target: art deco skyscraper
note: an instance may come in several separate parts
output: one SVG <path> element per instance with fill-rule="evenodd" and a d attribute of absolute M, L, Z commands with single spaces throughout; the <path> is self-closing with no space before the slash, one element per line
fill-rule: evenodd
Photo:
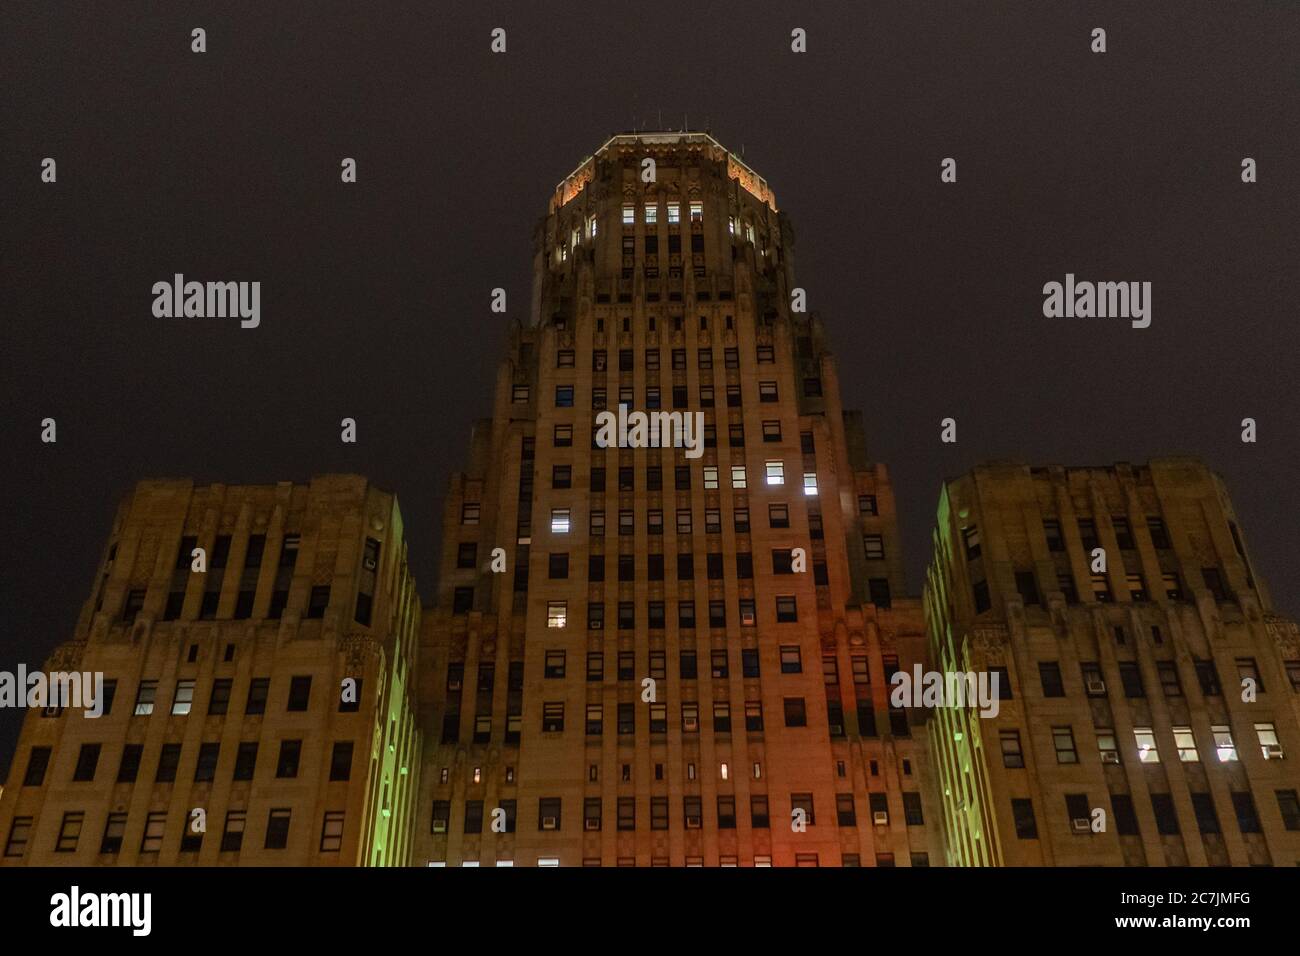
<path fill-rule="evenodd" d="M 942 709 L 931 723 L 934 770 L 940 775 L 949 863 L 971 865 L 1295 865 L 1300 859 L 1300 731 L 1296 723 L 1300 684 L 1300 637 L 1295 623 L 1275 613 L 1264 584 L 1255 574 L 1231 501 L 1220 479 L 1193 459 L 1171 459 L 1107 468 L 1032 468 L 1017 464 L 989 464 L 946 484 L 940 501 L 934 555 L 924 594 L 935 668 L 951 671 L 997 670 L 1010 692 L 996 717 L 981 719 L 968 709 Z"/>
<path fill-rule="evenodd" d="M 763 178 L 705 133 L 615 135 L 558 185 L 536 233 L 529 321 L 513 324 L 489 419 L 476 426 L 467 469 L 454 476 L 446 503 L 439 599 L 423 623 L 421 710 L 427 737 L 420 801 L 427 815 L 413 856 L 436 865 L 922 865 L 940 858 L 924 771 L 924 730 L 887 705 L 886 676 L 924 655 L 920 601 L 905 598 L 892 491 L 885 468 L 868 460 L 858 415 L 842 410 L 836 371 L 821 324 L 806 313 L 794 277 L 793 230 Z M 684 448 L 598 448 L 594 433 L 597 413 L 618 408 L 704 414 L 703 457 L 689 459 Z"/>
<path fill-rule="evenodd" d="M 141 482 L 120 506 L 103 558 L 101 573 L 71 641 L 61 646 L 46 665 L 51 670 L 103 673 L 105 712 L 97 718 L 72 708 L 28 711 L 0 809 L 1 865 L 399 865 L 408 863 L 419 746 L 411 685 L 418 639 L 420 604 L 407 568 L 401 516 L 395 498 L 355 476 L 325 476 L 304 484 L 196 486 L 187 480 Z"/>

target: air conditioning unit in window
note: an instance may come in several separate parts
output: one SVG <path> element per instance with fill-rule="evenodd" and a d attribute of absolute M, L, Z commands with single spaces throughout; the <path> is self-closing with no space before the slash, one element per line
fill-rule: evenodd
<path fill-rule="evenodd" d="M 546 830 L 554 830 L 558 828 L 558 822 L 556 817 L 552 816 L 547 816 L 542 818 L 541 825 L 541 829 Z"/>
<path fill-rule="evenodd" d="M 686 827 L 689 829 L 699 829 L 702 825 L 702 818 L 699 816 L 686 816 Z"/>
<path fill-rule="evenodd" d="M 1099 678 L 1089 678 L 1086 683 L 1086 689 L 1089 694 L 1098 695 L 1105 694 L 1106 690 L 1105 682 Z"/>
<path fill-rule="evenodd" d="M 1102 751 L 1100 754 L 1101 762 L 1103 763 L 1120 764 L 1120 756 L 1118 751 Z"/>
<path fill-rule="evenodd" d="M 874 811 L 872 815 L 874 825 L 879 826 L 884 826 L 888 825 L 888 815 L 887 811 Z"/>
<path fill-rule="evenodd" d="M 462 681 L 457 679 L 448 681 L 447 690 L 450 691 L 460 691 L 462 687 Z"/>
<path fill-rule="evenodd" d="M 447 820 L 434 820 L 432 823 L 432 833 L 447 833 Z"/>
<path fill-rule="evenodd" d="M 843 726 L 839 724 L 831 724 L 829 727 L 829 734 L 836 737 L 845 735 L 844 734 Z"/>
<path fill-rule="evenodd" d="M 685 717 L 683 723 L 683 730 L 686 732 L 698 732 L 698 719 L 693 717 Z"/>
<path fill-rule="evenodd" d="M 1090 821 L 1086 818 L 1072 818 L 1071 825 L 1073 832 L 1078 833 L 1087 833 L 1091 831 Z"/>
<path fill-rule="evenodd" d="M 1265 759 L 1284 759 L 1284 754 L 1282 747 L 1277 744 L 1270 744 L 1265 747 Z"/>
<path fill-rule="evenodd" d="M 590 831 L 598 831 L 601 827 L 601 822 L 599 818 L 587 818 L 584 822 L 584 829 Z"/>
<path fill-rule="evenodd" d="M 368 557 L 363 557 L 363 567 L 367 570 L 372 571 L 376 570 L 377 562 L 374 558 Z"/>
<path fill-rule="evenodd" d="M 756 617 L 755 612 L 750 610 L 741 611 L 741 622 L 742 626 L 751 626 L 755 625 Z"/>

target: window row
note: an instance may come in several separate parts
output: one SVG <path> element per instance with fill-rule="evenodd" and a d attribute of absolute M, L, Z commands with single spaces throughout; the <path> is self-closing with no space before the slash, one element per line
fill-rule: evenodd
<path fill-rule="evenodd" d="M 619 372 L 634 372 L 636 365 L 636 354 L 634 349 L 627 348 L 616 351 L 616 367 Z M 642 351 L 642 363 L 646 371 L 657 372 L 662 369 L 662 350 L 655 348 L 649 348 Z M 603 349 L 594 349 L 591 354 L 592 358 L 591 365 L 592 371 L 603 372 L 610 369 L 609 351 Z M 686 349 L 672 349 L 669 354 L 671 371 L 686 371 L 688 354 Z M 730 370 L 739 370 L 741 366 L 739 348 L 727 347 L 723 351 L 723 368 Z M 575 368 L 576 352 L 573 348 L 556 350 L 556 368 Z M 774 345 L 758 344 L 754 355 L 758 364 L 775 364 Z M 714 350 L 710 348 L 697 349 L 697 368 L 711 371 L 714 367 Z M 701 317 L 701 330 L 707 330 L 707 318 Z M 630 331 L 630 325 L 625 324 L 624 331 Z M 726 316 L 727 323 L 731 322 L 732 316 Z M 655 324 L 650 324 L 650 330 L 655 330 Z"/>
<path fill-rule="evenodd" d="M 1147 690 L 1141 667 L 1137 661 L 1121 660 L 1116 663 L 1124 698 L 1133 699 L 1146 698 Z M 1239 690 L 1257 695 L 1267 690 L 1255 657 L 1234 658 Z M 1198 687 L 1203 696 L 1223 696 L 1223 689 L 1215 662 L 1210 659 L 1193 658 L 1192 664 Z M 1066 696 L 1066 688 L 1059 661 L 1040 661 L 1037 668 L 1043 697 L 1053 698 Z M 1177 661 L 1172 660 L 1156 660 L 1155 665 L 1157 679 L 1164 696 L 1175 698 L 1185 696 Z M 1105 698 L 1109 693 L 1100 662 L 1080 661 L 1080 681 L 1085 694 L 1090 697 Z M 1287 659 L 1283 663 L 1292 691 L 1300 692 L 1300 659 Z M 1010 679 L 1006 667 L 989 669 L 998 675 L 1001 700 L 1011 699 Z M 1156 644 L 1164 643 L 1157 626 L 1152 626 L 1153 639 Z M 1116 627 L 1117 643 L 1124 644 L 1123 629 Z"/>
<path fill-rule="evenodd" d="M 466 800 L 459 821 L 460 831 L 466 834 L 480 834 L 486 828 L 493 832 L 513 833 L 517 831 L 518 803 L 511 798 L 490 807 L 483 800 Z M 816 818 L 813 793 L 791 793 L 789 799 L 789 825 L 815 826 Z M 552 797 L 537 800 L 537 827 L 538 832 L 562 830 L 562 798 Z M 615 828 L 620 831 L 638 830 L 638 802 L 645 810 L 647 801 L 628 796 L 615 798 Z M 700 795 L 684 795 L 679 802 L 681 827 L 689 830 L 705 828 L 704 802 Z M 670 797 L 654 796 L 648 799 L 648 820 L 643 818 L 641 828 L 667 831 L 670 827 Z M 735 795 L 720 794 L 716 797 L 715 814 L 708 824 L 719 829 L 735 829 L 737 825 L 737 808 Z M 835 796 L 835 823 L 842 828 L 859 826 L 857 798 L 851 793 L 840 793 Z M 771 829 L 772 818 L 768 794 L 750 795 L 749 826 L 755 829 Z M 582 799 L 582 830 L 601 831 L 605 825 L 603 800 L 599 796 Z M 887 794 L 877 792 L 867 794 L 867 818 L 871 825 L 881 827 L 891 825 Z M 451 829 L 452 802 L 445 800 L 434 800 L 432 808 L 430 833 L 446 834 Z M 901 794 L 906 826 L 924 826 L 924 817 L 920 793 L 906 791 Z"/>
<path fill-rule="evenodd" d="M 182 743 L 165 743 L 160 747 L 152 779 L 153 783 L 174 783 L 177 779 L 182 756 Z M 303 742 L 300 738 L 281 740 L 275 763 L 275 779 L 298 778 Z M 72 782 L 95 782 L 104 745 L 99 743 L 82 743 L 71 778 Z M 211 782 L 215 780 L 221 747 L 217 741 L 200 743 L 194 758 L 193 782 Z M 231 770 L 231 781 L 253 781 L 259 752 L 259 742 L 239 742 Z M 335 741 L 331 748 L 328 781 L 346 781 L 351 779 L 354 746 L 351 741 Z M 128 743 L 123 748 L 113 783 L 135 783 L 139 778 L 145 745 Z M 49 746 L 32 746 L 22 782 L 23 787 L 38 787 L 44 784 L 52 753 Z"/>
<path fill-rule="evenodd" d="M 53 848 L 56 853 L 77 852 L 83 833 L 86 815 L 84 811 L 68 811 L 63 814 Z M 290 808 L 269 809 L 262 844 L 263 849 L 287 849 L 292 813 Z M 245 809 L 227 810 L 220 838 L 219 852 L 241 851 L 249 815 Z M 126 812 L 111 812 L 108 816 L 96 851 L 104 856 L 121 852 L 129 818 Z M 147 814 L 139 846 L 139 853 L 159 853 L 167 830 L 167 811 L 154 811 Z M 318 847 L 320 852 L 338 852 L 342 849 L 345 811 L 324 812 Z M 33 822 L 32 816 L 18 816 L 13 819 L 4 852 L 5 857 L 23 857 L 30 841 Z M 201 849 L 205 832 L 194 832 L 187 814 L 181 822 L 180 853 L 195 853 Z"/>
<path fill-rule="evenodd" d="M 793 623 L 798 621 L 797 598 L 792 595 L 779 595 L 774 598 L 773 623 Z M 547 626 L 551 628 L 566 628 L 569 624 L 568 601 L 557 600 L 547 602 Z M 662 629 L 667 627 L 666 601 L 648 601 L 646 607 L 647 615 L 646 622 L 649 629 Z M 630 630 L 636 627 L 636 603 L 629 601 L 619 601 L 617 605 L 617 629 Z M 676 603 L 678 628 L 690 629 L 697 627 L 695 601 L 680 601 Z M 707 627 L 722 628 L 727 626 L 726 601 L 712 599 L 708 604 Z M 601 630 L 605 628 L 605 604 L 601 602 L 587 602 L 586 627 L 590 630 Z M 752 598 L 739 598 L 738 603 L 740 625 L 748 627 L 757 626 L 756 600 Z"/>
<path fill-rule="evenodd" d="M 1093 821 L 1103 819 L 1095 811 L 1105 809 L 1092 806 L 1087 794 L 1071 793 L 1064 795 L 1067 825 L 1072 833 L 1083 836 L 1093 833 Z M 1128 794 L 1110 794 L 1110 810 L 1115 832 L 1122 836 L 1140 836 L 1139 822 L 1132 797 Z M 1181 829 L 1173 795 L 1168 793 L 1151 793 L 1151 807 L 1158 835 L 1180 835 Z M 1222 830 L 1213 795 L 1208 792 L 1192 792 L 1190 797 L 1197 830 L 1202 834 L 1220 834 Z M 1244 834 L 1261 833 L 1262 829 L 1253 794 L 1249 791 L 1232 791 L 1230 798 L 1239 831 Z M 1017 837 L 1021 839 L 1037 839 L 1039 835 L 1032 799 L 1026 798 L 1011 798 L 1011 808 Z M 1274 792 L 1284 827 L 1290 831 L 1300 830 L 1300 799 L 1295 789 L 1279 789 Z"/>
<path fill-rule="evenodd" d="M 186 716 L 193 712 L 198 683 L 197 679 L 178 679 L 174 685 L 170 703 L 163 712 L 175 716 Z M 245 716 L 266 714 L 271 688 L 271 678 L 252 678 L 248 683 L 242 712 Z M 213 678 L 205 712 L 209 716 L 229 714 L 234 688 L 234 678 Z M 286 712 L 306 712 L 309 708 L 312 680 L 308 674 L 290 677 L 285 707 Z M 133 716 L 153 715 L 159 702 L 160 682 L 154 678 L 139 681 L 132 711 Z M 357 677 L 347 679 L 341 684 L 338 702 L 338 713 L 358 712 L 364 679 Z M 100 718 L 111 715 L 118 688 L 117 678 L 104 679 L 98 701 L 101 711 Z M 42 716 L 57 716 L 62 707 L 45 708 Z M 233 659 L 233 645 L 229 645 L 226 661 Z M 190 663 L 196 659 L 191 646 Z"/>
<path fill-rule="evenodd" d="M 1057 764 L 1076 764 L 1080 762 L 1072 727 L 1068 725 L 1052 726 L 1053 745 Z M 1133 730 L 1135 748 L 1133 752 L 1140 763 L 1159 763 L 1161 758 L 1154 729 L 1148 726 L 1136 726 Z M 1201 758 L 1194 732 L 1190 726 L 1176 725 L 1171 728 L 1174 748 L 1180 762 L 1199 762 Z M 1211 729 L 1214 755 L 1220 763 L 1236 762 L 1239 758 L 1230 725 L 1213 725 Z M 1263 759 L 1282 759 L 1284 754 L 1273 722 L 1255 722 L 1253 726 Z M 1004 767 L 1022 769 L 1025 765 L 1020 732 L 1013 729 L 999 731 Z M 1103 764 L 1122 764 L 1116 732 L 1109 728 L 1097 728 L 1095 732 L 1100 760 Z"/>

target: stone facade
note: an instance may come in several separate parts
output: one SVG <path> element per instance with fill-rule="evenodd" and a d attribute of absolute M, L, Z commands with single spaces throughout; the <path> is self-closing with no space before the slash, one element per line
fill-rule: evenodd
<path fill-rule="evenodd" d="M 401 518 L 395 498 L 355 476 L 326 476 L 305 484 L 199 487 L 188 481 L 142 481 L 120 506 L 103 558 L 101 573 L 71 641 L 58 648 L 44 667 L 48 671 L 102 672 L 112 703 L 97 719 L 78 708 L 29 709 L 0 807 L 1 865 L 383 865 L 409 862 L 419 746 L 412 685 L 421 609 L 407 565 Z M 194 572 L 194 549 L 202 549 L 206 570 Z"/>
<path fill-rule="evenodd" d="M 944 486 L 925 598 L 934 667 L 949 670 L 1000 669 L 1012 692 L 996 717 L 980 718 L 968 710 L 943 709 L 932 723 L 933 760 L 943 793 L 945 841 L 953 865 L 1296 865 L 1300 858 L 1297 692 L 1300 688 L 1300 657 L 1295 624 L 1275 614 L 1263 582 L 1256 578 L 1228 495 L 1219 478 L 1193 459 L 1168 459 L 1106 468 L 1031 468 L 1017 463 L 984 465 Z"/>
<path fill-rule="evenodd" d="M 919 865 L 941 857 L 928 820 L 924 729 L 886 707 L 886 673 L 923 656 L 920 602 L 905 597 L 893 495 L 885 468 L 867 459 L 859 417 L 841 409 L 836 370 L 820 323 L 803 312 L 793 273 L 793 231 L 765 182 L 706 134 L 615 136 L 557 188 L 547 216 L 536 229 L 533 322 L 514 327 L 498 379 L 492 418 L 475 429 L 468 468 L 453 478 L 445 512 L 438 607 L 425 617 L 421 701 L 426 741 L 416 859 L 447 865 Z M 622 404 L 632 411 L 703 412 L 705 448 L 692 460 L 683 448 L 595 447 L 596 416 Z M 644 160 L 654 159 L 655 182 L 643 181 Z M 793 822 L 798 807 L 811 812 L 803 828 Z"/>

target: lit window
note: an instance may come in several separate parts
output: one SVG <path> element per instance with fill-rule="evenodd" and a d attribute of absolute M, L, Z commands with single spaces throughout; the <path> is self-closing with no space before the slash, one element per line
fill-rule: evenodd
<path fill-rule="evenodd" d="M 1283 753 L 1274 723 L 1255 723 L 1255 729 L 1264 759 L 1279 759 L 1283 757 Z"/>
<path fill-rule="evenodd" d="M 815 473 L 804 473 L 803 479 L 805 496 L 815 496 L 818 494 L 817 477 Z"/>
<path fill-rule="evenodd" d="M 588 217 L 588 232 L 591 238 L 595 238 L 597 234 L 597 222 L 595 216 Z"/>
<path fill-rule="evenodd" d="M 1238 761 L 1238 756 L 1229 725 L 1215 725 L 1211 728 L 1219 761 L 1223 762 Z"/>
<path fill-rule="evenodd" d="M 1189 726 L 1174 726 L 1173 731 L 1175 743 L 1180 761 L 1185 762 L 1199 762 L 1199 756 L 1192 731 Z"/>
<path fill-rule="evenodd" d="M 1100 759 L 1102 763 L 1121 763 L 1113 730 L 1103 729 L 1096 732 Z"/>
<path fill-rule="evenodd" d="M 779 485 L 783 485 L 784 481 L 784 471 L 783 462 L 779 461 L 769 461 L 765 462 L 766 482 L 769 486 Z"/>
<path fill-rule="evenodd" d="M 728 221 L 729 229 L 729 234 L 734 236 L 736 232 L 736 222 L 735 217 L 729 217 Z"/>
<path fill-rule="evenodd" d="M 550 857 L 543 857 L 538 859 L 537 867 L 559 867 L 559 862 L 558 858 Z"/>
<path fill-rule="evenodd" d="M 570 247 L 576 247 L 580 237 L 580 229 L 574 228 L 571 233 Z"/>
<path fill-rule="evenodd" d="M 548 617 L 547 622 L 549 628 L 562 628 L 566 626 L 567 622 L 567 603 L 562 601 L 548 603 Z"/>
<path fill-rule="evenodd" d="M 1140 761 L 1146 763 L 1159 763 L 1160 761 L 1153 730 L 1149 727 L 1134 727 L 1134 733 Z"/>
<path fill-rule="evenodd" d="M 1052 727 L 1052 730 L 1055 750 L 1058 764 L 1072 764 L 1078 762 L 1072 730 L 1069 726 Z"/>
<path fill-rule="evenodd" d="M 624 204 L 622 207 L 622 221 L 624 225 L 633 225 L 635 222 L 635 208 L 633 204 Z"/>
<path fill-rule="evenodd" d="M 732 466 L 731 471 L 732 488 L 742 489 L 747 487 L 746 470 L 744 466 Z"/>
<path fill-rule="evenodd" d="M 187 715 L 191 710 L 195 685 L 195 680 L 180 680 L 176 686 L 171 713 L 175 715 Z"/>
<path fill-rule="evenodd" d="M 551 532 L 558 534 L 567 534 L 570 530 L 570 512 L 568 508 L 562 509 L 552 509 L 551 516 Z"/>
<path fill-rule="evenodd" d="M 669 224 L 676 224 L 680 222 L 680 204 L 676 202 L 670 202 L 668 205 L 668 220 Z"/>
<path fill-rule="evenodd" d="M 705 466 L 703 470 L 704 474 L 704 487 L 707 489 L 717 489 L 719 485 L 718 467 L 714 466 Z"/>
<path fill-rule="evenodd" d="M 134 715 L 152 715 L 157 689 L 157 680 L 146 680 L 140 682 L 134 711 Z"/>
<path fill-rule="evenodd" d="M 691 201 L 689 206 L 690 212 L 690 218 L 692 222 L 702 222 L 702 201 Z"/>
<path fill-rule="evenodd" d="M 645 220 L 646 225 L 653 225 L 657 224 L 657 217 L 658 209 L 657 202 L 649 202 L 644 206 Z"/>
<path fill-rule="evenodd" d="M 729 779 L 729 768 L 727 763 L 724 762 L 720 764 L 720 773 L 721 779 L 725 780 Z"/>

